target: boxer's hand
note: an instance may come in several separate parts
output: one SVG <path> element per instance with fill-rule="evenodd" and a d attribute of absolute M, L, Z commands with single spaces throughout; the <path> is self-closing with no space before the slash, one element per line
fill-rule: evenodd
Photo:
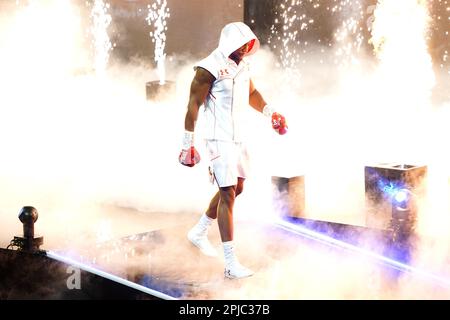
<path fill-rule="evenodd" d="M 288 128 L 287 123 L 286 125 L 286 120 L 284 116 L 276 112 L 275 111 L 272 115 L 271 120 L 273 129 L 279 133 L 277 134 L 283 135 L 287 132 Z"/>
<path fill-rule="evenodd" d="M 285 117 L 277 112 L 276 112 L 274 108 L 269 105 L 266 105 L 263 109 L 263 111 L 262 111 L 264 115 L 271 118 L 271 121 L 272 127 L 278 134 L 283 135 L 287 132 L 288 128 Z"/>
<path fill-rule="evenodd" d="M 184 135 L 182 151 L 180 153 L 179 158 L 179 162 L 183 165 L 190 167 L 192 167 L 200 161 L 200 156 L 196 149 L 195 150 L 194 141 L 194 133 L 189 131 L 185 131 L 185 135 Z"/>
<path fill-rule="evenodd" d="M 183 149 L 180 154 L 179 157 L 179 162 L 183 165 L 190 167 L 192 167 L 200 161 L 200 156 L 194 146 L 193 146 L 188 149 Z"/>

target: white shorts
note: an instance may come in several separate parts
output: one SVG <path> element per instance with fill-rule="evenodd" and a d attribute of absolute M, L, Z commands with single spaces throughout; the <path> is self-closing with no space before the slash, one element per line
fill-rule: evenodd
<path fill-rule="evenodd" d="M 211 163 L 210 166 L 210 175 L 213 176 L 219 187 L 223 187 L 237 185 L 238 177 L 245 178 L 247 177 L 249 170 L 249 159 L 247 149 L 243 143 L 232 142 L 216 140 L 206 140 L 206 145 Z"/>

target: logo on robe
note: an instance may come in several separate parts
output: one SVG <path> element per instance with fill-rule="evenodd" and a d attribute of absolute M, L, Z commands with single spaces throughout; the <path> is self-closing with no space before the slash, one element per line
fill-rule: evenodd
<path fill-rule="evenodd" d="M 219 72 L 220 77 L 223 77 L 229 75 L 228 69 L 224 68 L 226 69 L 220 69 Z"/>

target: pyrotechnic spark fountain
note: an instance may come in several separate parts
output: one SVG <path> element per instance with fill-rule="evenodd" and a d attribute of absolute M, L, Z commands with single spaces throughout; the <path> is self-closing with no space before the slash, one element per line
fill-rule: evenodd
<path fill-rule="evenodd" d="M 147 100 L 152 100 L 162 93 L 166 93 L 170 91 L 174 88 L 175 84 L 173 81 L 166 81 L 166 67 L 165 65 L 166 55 L 164 51 L 166 42 L 166 31 L 168 30 L 166 19 L 170 17 L 170 10 L 167 6 L 167 0 L 157 0 L 152 5 L 148 5 L 148 13 L 146 20 L 150 26 L 153 26 L 154 30 L 150 32 L 150 37 L 155 45 L 154 52 L 154 59 L 157 64 L 156 70 L 159 81 L 151 81 L 146 83 L 146 94 Z"/>
<path fill-rule="evenodd" d="M 401 105 L 408 105 L 409 109 L 416 107 L 422 108 L 430 105 L 431 90 L 436 82 L 433 71 L 431 58 L 428 52 L 427 37 L 430 19 L 426 1 L 406 0 L 393 1 L 379 0 L 374 13 L 375 19 L 373 23 L 371 43 L 379 61 L 378 69 L 385 84 L 389 94 L 389 98 L 395 100 L 392 102 Z M 412 71 L 415 76 L 410 76 Z"/>
<path fill-rule="evenodd" d="M 108 11 L 110 5 L 102 0 L 95 0 L 91 13 L 91 16 L 93 20 L 93 25 L 91 29 L 91 32 L 94 38 L 93 42 L 94 50 L 94 68 L 97 75 L 101 75 L 105 72 L 109 59 L 111 49 L 112 51 L 113 46 L 110 40 L 107 30 L 110 24 L 112 19 Z"/>
<path fill-rule="evenodd" d="M 357 55 L 359 53 L 364 40 L 362 33 L 363 28 L 360 23 L 364 16 L 364 12 L 363 7 L 360 1 L 341 0 L 339 4 L 332 8 L 332 12 L 335 12 L 340 15 L 342 22 L 335 32 L 334 37 L 337 44 L 337 49 L 335 53 L 335 63 L 340 67 L 348 67 L 358 63 Z"/>
<path fill-rule="evenodd" d="M 286 0 L 280 4 L 277 12 L 278 16 L 271 27 L 271 34 L 268 42 L 275 51 L 279 52 L 279 58 L 283 69 L 289 74 L 289 78 L 300 75 L 300 62 L 304 65 L 307 61 L 306 55 L 315 44 L 321 47 L 319 55 L 323 55 L 326 51 L 325 46 L 332 47 L 333 43 L 326 43 L 326 39 L 317 39 L 317 43 L 313 43 L 301 38 L 314 26 L 315 19 L 306 14 L 304 8 L 306 4 L 304 1 Z M 337 16 L 340 23 L 333 35 L 336 43 L 334 47 L 335 51 L 335 56 L 334 63 L 340 67 L 352 65 L 358 62 L 357 56 L 360 51 L 364 41 L 363 30 L 361 23 L 365 13 L 362 5 L 360 1 L 341 0 L 332 7 L 327 7 L 326 10 L 329 11 L 331 16 Z M 315 2 L 309 1 L 308 7 L 316 10 L 322 7 L 319 1 Z M 325 61 L 322 56 L 319 61 L 322 65 Z"/>
<path fill-rule="evenodd" d="M 302 44 L 306 47 L 308 42 L 300 43 L 300 33 L 308 28 L 314 21 L 314 20 L 307 17 L 306 14 L 298 12 L 303 1 L 284 0 L 279 6 L 277 14 L 278 16 L 271 27 L 271 34 L 268 40 L 268 42 L 274 50 L 279 52 L 279 57 L 282 69 L 286 72 L 287 83 L 291 84 L 297 82 L 301 75 L 298 69 L 300 61 L 300 54 L 296 49 Z"/>
<path fill-rule="evenodd" d="M 298 0 L 284 0 L 277 6 L 274 19 L 268 41 L 271 48 L 277 55 L 279 60 L 279 65 L 283 72 L 282 79 L 285 84 L 281 87 L 286 89 L 283 94 L 289 94 L 293 91 L 308 91 L 305 75 L 309 73 L 315 73 L 317 69 L 310 69 L 310 66 L 319 64 L 324 66 L 334 64 L 337 69 L 332 71 L 347 71 L 352 67 L 359 64 L 360 55 L 365 39 L 362 20 L 365 14 L 361 1 L 352 1 L 348 0 L 334 1 L 332 5 L 327 5 L 315 0 L 304 1 Z M 322 25 L 318 24 L 317 20 L 323 17 L 323 10 L 329 15 L 327 23 Z M 332 81 L 335 75 L 328 70 L 329 76 L 323 78 L 325 82 L 329 81 L 337 85 L 339 81 Z M 323 84 L 313 87 L 317 91 L 321 91 L 327 87 Z"/>
<path fill-rule="evenodd" d="M 157 72 L 159 79 L 159 84 L 161 85 L 165 84 L 166 78 L 165 61 L 166 55 L 164 51 L 165 50 L 167 25 L 166 19 L 170 17 L 170 10 L 167 6 L 167 0 L 156 0 L 152 5 L 148 5 L 148 16 L 145 18 L 149 25 L 154 27 L 154 31 L 151 31 L 150 34 L 152 41 L 155 45 L 154 54 L 154 59 L 157 64 Z"/>

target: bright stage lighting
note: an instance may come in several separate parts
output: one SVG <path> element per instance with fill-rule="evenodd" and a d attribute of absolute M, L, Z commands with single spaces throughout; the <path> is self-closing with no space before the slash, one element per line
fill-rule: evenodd
<path fill-rule="evenodd" d="M 400 211 L 404 211 L 408 210 L 409 205 L 413 195 L 412 192 L 407 189 L 400 189 L 394 194 L 393 199 L 393 204 L 396 208 L 396 209 Z"/>

